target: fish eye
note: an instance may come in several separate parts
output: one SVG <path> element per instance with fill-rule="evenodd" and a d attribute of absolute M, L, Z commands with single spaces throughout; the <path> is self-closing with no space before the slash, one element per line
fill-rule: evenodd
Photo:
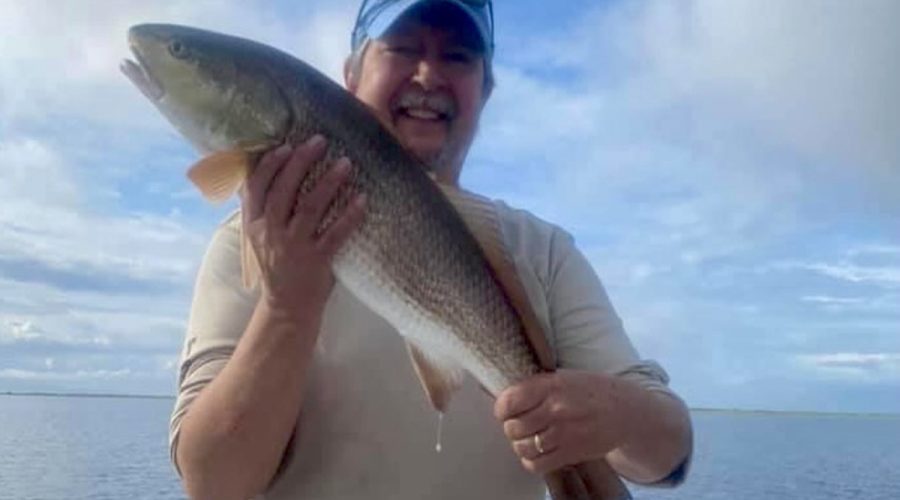
<path fill-rule="evenodd" d="M 173 57 L 180 59 L 186 57 L 188 52 L 186 47 L 183 43 L 178 40 L 173 40 L 169 45 L 169 51 Z"/>

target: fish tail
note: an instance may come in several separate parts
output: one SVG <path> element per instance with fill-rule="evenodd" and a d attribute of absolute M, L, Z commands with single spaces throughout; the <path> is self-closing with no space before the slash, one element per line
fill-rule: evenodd
<path fill-rule="evenodd" d="M 632 500 L 631 495 L 624 483 L 608 464 L 605 460 L 601 459 L 563 468 L 548 474 L 544 476 L 551 496 L 554 500 Z"/>

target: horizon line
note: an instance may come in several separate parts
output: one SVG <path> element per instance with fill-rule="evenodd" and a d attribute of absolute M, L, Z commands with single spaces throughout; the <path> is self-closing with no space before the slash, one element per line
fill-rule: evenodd
<path fill-rule="evenodd" d="M 723 413 L 776 414 L 811 415 L 843 415 L 847 416 L 900 417 L 900 412 L 876 412 L 842 411 L 802 410 L 770 409 L 697 407 L 689 407 L 690 412 Z M 152 399 L 175 399 L 176 395 L 144 394 L 116 393 L 61 392 L 23 391 L 0 391 L 0 396 L 30 396 L 53 397 L 88 398 Z"/>

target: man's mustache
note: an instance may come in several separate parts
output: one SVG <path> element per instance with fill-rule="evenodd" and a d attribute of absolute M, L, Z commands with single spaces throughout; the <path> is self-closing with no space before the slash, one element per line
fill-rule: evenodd
<path fill-rule="evenodd" d="M 421 90 L 410 89 L 402 93 L 398 99 L 394 107 L 394 111 L 408 109 L 422 109 L 438 113 L 443 118 L 448 119 L 452 119 L 456 116 L 457 108 L 455 101 L 452 96 L 445 92 L 428 92 Z"/>

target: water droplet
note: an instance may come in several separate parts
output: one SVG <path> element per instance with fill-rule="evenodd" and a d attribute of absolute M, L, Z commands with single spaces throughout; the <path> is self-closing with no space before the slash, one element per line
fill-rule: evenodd
<path fill-rule="evenodd" d="M 443 421 L 444 415 L 441 411 L 438 414 L 438 420 L 437 433 L 436 444 L 435 449 L 438 454 L 442 451 L 442 437 Z"/>

